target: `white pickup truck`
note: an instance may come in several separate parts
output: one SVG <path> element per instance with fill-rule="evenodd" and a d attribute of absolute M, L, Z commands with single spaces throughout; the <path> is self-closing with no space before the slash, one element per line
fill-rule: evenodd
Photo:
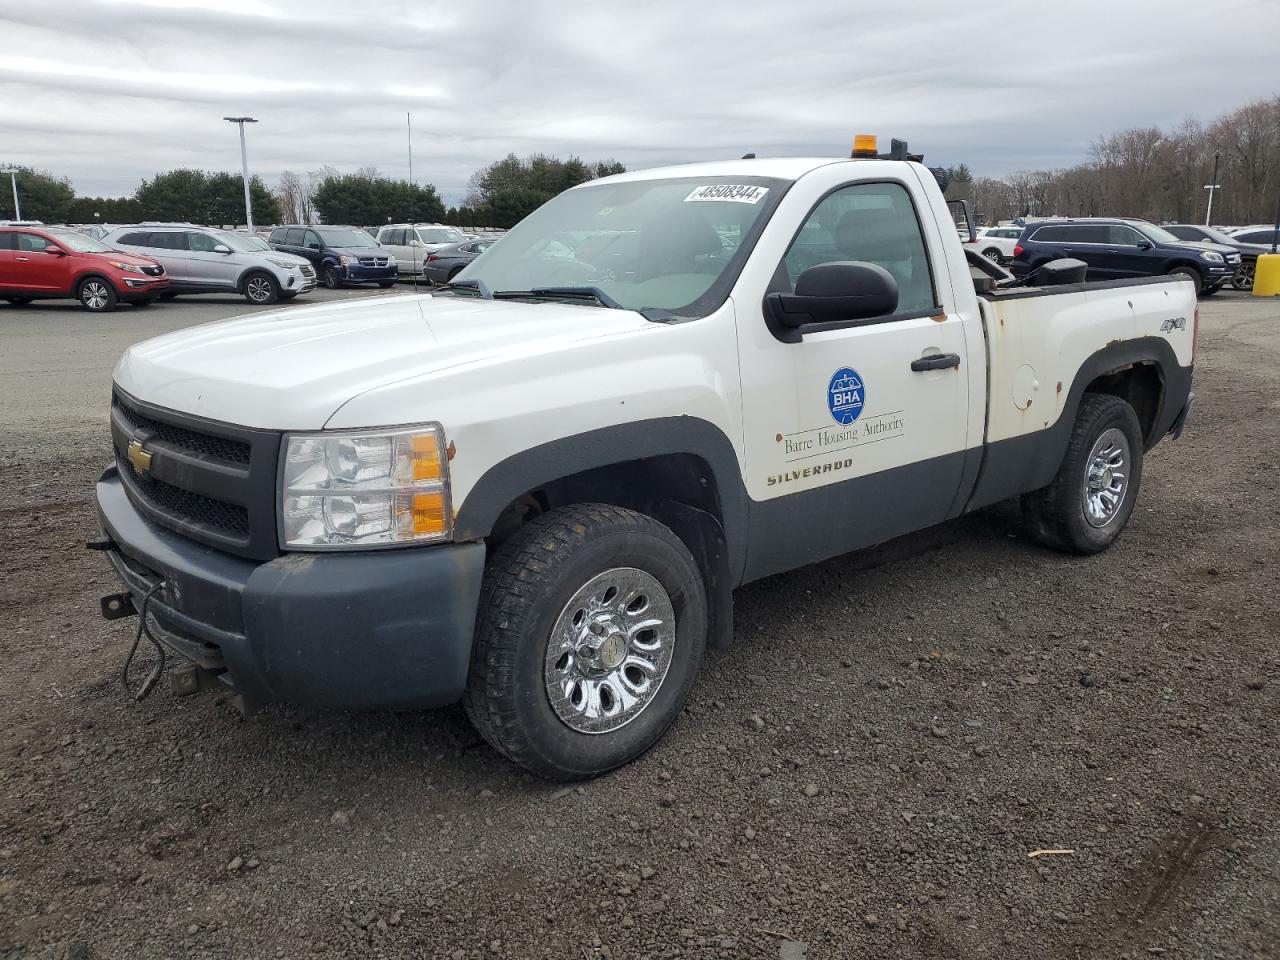
<path fill-rule="evenodd" d="M 685 705 L 707 643 L 729 643 L 736 586 L 884 541 L 1019 495 L 1033 536 L 1056 549 L 1092 554 L 1115 541 L 1136 504 L 1145 450 L 1181 429 L 1189 410 L 1197 317 L 1193 285 L 1176 279 L 1081 283 L 1083 265 L 1064 260 L 1020 284 L 981 256 L 967 257 L 934 176 L 895 144 L 891 158 L 747 159 L 627 173 L 582 185 L 545 204 L 480 257 L 446 291 L 279 310 L 175 332 L 131 347 L 116 368 L 110 418 L 115 460 L 96 486 L 103 535 L 89 545 L 106 551 L 126 591 L 102 600 L 107 617 L 141 614 L 137 632 L 185 660 L 179 692 L 219 683 L 251 705 L 271 700 L 336 707 L 409 709 L 461 701 L 484 738 L 513 761 L 552 779 L 586 778 L 634 759 L 660 737 Z"/>

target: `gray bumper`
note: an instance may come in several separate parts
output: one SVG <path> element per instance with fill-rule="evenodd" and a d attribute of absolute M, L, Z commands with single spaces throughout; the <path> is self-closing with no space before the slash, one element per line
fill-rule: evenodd
<path fill-rule="evenodd" d="M 167 585 L 148 604 L 158 636 L 179 655 L 217 673 L 223 683 L 252 702 L 280 701 L 320 707 L 409 709 L 440 705 L 458 700 L 465 685 L 485 555 L 483 543 L 338 554 L 289 554 L 261 564 L 200 545 L 151 523 L 135 510 L 112 466 L 96 484 L 97 505 L 103 529 L 115 545 L 108 556 L 137 606 L 148 589 L 163 578 Z"/>

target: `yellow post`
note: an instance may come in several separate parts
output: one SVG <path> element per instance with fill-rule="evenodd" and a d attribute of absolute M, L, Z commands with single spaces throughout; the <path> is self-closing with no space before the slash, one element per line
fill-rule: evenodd
<path fill-rule="evenodd" d="M 1253 295 L 1259 297 L 1280 296 L 1280 254 L 1265 254 L 1258 257 L 1256 265 L 1254 282 L 1252 290 Z"/>

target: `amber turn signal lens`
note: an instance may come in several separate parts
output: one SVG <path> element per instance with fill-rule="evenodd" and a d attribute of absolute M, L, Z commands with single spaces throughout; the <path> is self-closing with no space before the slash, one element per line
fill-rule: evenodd
<path fill-rule="evenodd" d="M 442 476 L 441 467 L 441 451 L 435 434 L 418 434 L 412 437 L 412 480 L 417 481 L 439 480 Z"/>
<path fill-rule="evenodd" d="M 441 533 L 445 531 L 445 496 L 443 492 L 416 493 L 412 497 L 412 518 L 413 534 L 417 536 Z"/>

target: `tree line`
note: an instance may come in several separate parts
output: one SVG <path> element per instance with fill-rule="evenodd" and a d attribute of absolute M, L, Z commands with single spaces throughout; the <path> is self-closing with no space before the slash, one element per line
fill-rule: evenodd
<path fill-rule="evenodd" d="M 953 178 L 947 198 L 969 198 L 981 223 L 994 223 L 1023 216 L 1127 216 L 1158 222 L 1203 222 L 1207 213 L 1208 193 L 1217 156 L 1218 168 L 1212 218 L 1214 224 L 1235 225 L 1273 222 L 1280 193 L 1280 96 L 1253 101 L 1207 124 L 1191 116 L 1170 130 L 1153 126 L 1126 129 L 1093 140 L 1087 162 L 1067 168 L 1015 172 L 1002 178 L 974 177 L 964 164 L 949 169 Z"/>

